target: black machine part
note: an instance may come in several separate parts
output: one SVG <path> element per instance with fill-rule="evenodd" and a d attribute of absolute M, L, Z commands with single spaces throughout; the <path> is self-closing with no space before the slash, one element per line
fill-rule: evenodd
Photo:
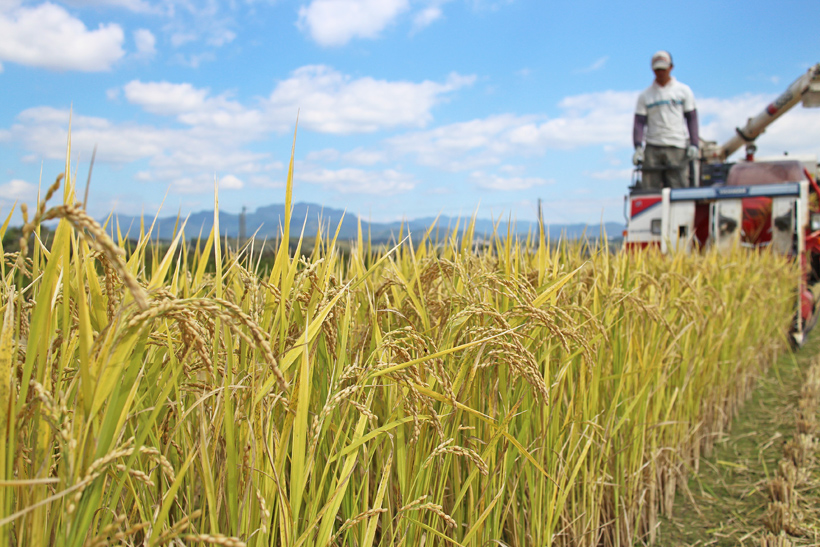
<path fill-rule="evenodd" d="M 700 186 L 710 186 L 718 184 L 725 184 L 730 170 L 734 163 L 720 163 L 716 164 L 702 163 L 701 166 Z"/>

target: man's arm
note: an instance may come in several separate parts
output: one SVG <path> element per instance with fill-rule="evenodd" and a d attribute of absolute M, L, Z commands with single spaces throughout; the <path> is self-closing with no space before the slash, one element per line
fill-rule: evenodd
<path fill-rule="evenodd" d="M 697 110 L 692 110 L 684 113 L 688 128 L 691 146 L 692 145 L 697 147 L 699 143 L 699 126 Z"/>
<path fill-rule="evenodd" d="M 644 131 L 647 124 L 647 116 L 640 114 L 635 114 L 633 128 L 633 144 L 636 149 L 642 146 L 644 137 Z"/>

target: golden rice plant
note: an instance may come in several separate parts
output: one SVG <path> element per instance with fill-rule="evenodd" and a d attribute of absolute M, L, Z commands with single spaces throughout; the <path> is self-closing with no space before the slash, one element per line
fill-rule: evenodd
<path fill-rule="evenodd" d="M 628 545 L 655 537 L 658 512 L 671 511 L 676 484 L 731 420 L 760 372 L 782 347 L 792 314 L 797 269 L 781 256 L 738 249 L 727 256 L 610 253 L 605 241 L 595 244 L 549 243 L 542 232 L 520 240 L 498 229 L 489 248 L 477 251 L 474 224 L 457 226 L 439 240 L 434 229 L 380 250 L 361 231 L 348 258 L 338 253 L 333 227 L 316 235 L 314 247 L 289 254 L 292 166 L 287 181 L 284 235 L 271 268 L 261 269 L 258 245 L 229 250 L 220 239 L 218 222 L 204 241 L 186 242 L 181 220 L 177 236 L 161 256 L 144 225 L 132 249 L 114 218 L 102 228 L 75 204 L 73 178 L 62 178 L 63 204 L 47 207 L 50 191 L 25 227 L 36 243 L 0 264 L 3 324 L 0 333 L 0 429 L 8 441 L 0 447 L 0 545 L 250 545 L 255 546 L 402 545 Z M 59 221 L 50 249 L 38 242 L 39 224 L 48 219 Z"/>

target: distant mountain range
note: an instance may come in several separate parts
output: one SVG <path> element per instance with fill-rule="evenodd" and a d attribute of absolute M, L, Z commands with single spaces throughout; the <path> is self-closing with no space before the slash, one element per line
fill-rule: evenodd
<path fill-rule="evenodd" d="M 304 237 L 313 237 L 321 227 L 332 236 L 341 221 L 340 239 L 348 240 L 357 238 L 359 218 L 351 213 L 310 203 L 299 203 L 293 205 L 290 230 L 291 237 L 298 237 L 304 227 Z M 246 237 L 274 239 L 279 236 L 285 210 L 284 204 L 274 204 L 257 208 L 254 212 L 246 211 Z M 409 230 L 413 235 L 426 232 L 435 221 L 441 235 L 458 226 L 461 231 L 470 221 L 471 217 L 452 217 L 440 216 L 403 221 L 405 236 Z M 602 224 L 551 224 L 545 219 L 551 239 L 562 237 L 573 239 L 581 237 L 598 238 L 601 232 Z M 384 241 L 398 236 L 402 222 L 381 223 L 371 222 L 362 219 L 360 224 L 365 238 L 369 231 L 372 241 Z M 189 216 L 185 228 L 186 238 L 196 237 L 201 232 L 204 238 L 213 228 L 214 214 L 212 210 L 193 213 Z M 240 234 L 240 214 L 219 212 L 220 236 L 234 238 Z M 152 234 L 153 238 L 172 239 L 178 221 L 176 216 L 158 217 Z M 138 235 L 141 218 L 118 215 L 119 226 L 123 233 L 129 232 L 132 239 Z M 494 221 L 485 219 L 475 219 L 475 231 L 477 236 L 490 236 L 494 230 Z M 610 239 L 620 237 L 624 228 L 623 224 L 608 221 L 602 225 Z M 514 224 L 514 233 L 519 236 L 538 229 L 536 222 L 519 221 Z M 502 218 L 497 230 L 504 235 L 507 231 L 507 220 Z M 153 218 L 147 216 L 144 220 L 146 231 L 150 228 Z"/>

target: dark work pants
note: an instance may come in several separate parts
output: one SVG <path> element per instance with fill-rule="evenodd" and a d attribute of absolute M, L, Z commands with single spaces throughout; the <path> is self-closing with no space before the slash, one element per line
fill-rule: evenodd
<path fill-rule="evenodd" d="M 689 163 L 686 159 L 686 149 L 667 146 L 658 146 L 646 144 L 645 150 L 642 177 L 641 188 L 648 189 L 660 189 L 665 187 L 676 188 L 689 187 Z"/>

